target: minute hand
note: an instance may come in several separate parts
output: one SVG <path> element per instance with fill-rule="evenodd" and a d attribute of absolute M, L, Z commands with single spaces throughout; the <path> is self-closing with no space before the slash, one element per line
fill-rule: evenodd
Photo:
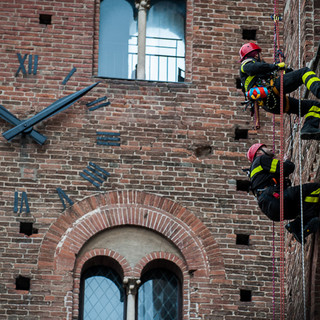
<path fill-rule="evenodd" d="M 21 123 L 21 121 L 15 116 L 11 113 L 5 108 L 1 105 L 0 106 L 0 117 L 2 118 L 13 125 L 17 126 L 17 125 Z M 31 130 L 31 131 L 29 134 L 36 142 L 43 145 L 47 138 L 35 130 Z"/>
<path fill-rule="evenodd" d="M 64 110 L 68 108 L 88 92 L 100 82 L 98 82 L 85 88 L 79 91 L 62 98 L 58 100 L 52 104 L 29 119 L 22 121 L 18 125 L 11 129 L 10 129 L 3 133 L 3 136 L 8 140 L 10 140 L 16 136 L 24 131 L 26 131 L 31 128 L 38 123 Z"/>

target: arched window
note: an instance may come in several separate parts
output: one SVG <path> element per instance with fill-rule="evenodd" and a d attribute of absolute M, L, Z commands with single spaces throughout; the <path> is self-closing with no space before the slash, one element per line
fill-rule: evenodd
<path fill-rule="evenodd" d="M 80 319 L 85 320 L 100 320 L 98 319 L 120 320 L 124 319 L 125 293 L 120 276 L 111 268 L 102 265 L 90 267 L 82 275 L 80 289 Z"/>
<path fill-rule="evenodd" d="M 103 77 L 113 78 L 136 79 L 138 74 L 140 79 L 160 81 L 173 81 L 175 82 L 184 80 L 185 61 L 185 38 L 186 0 L 148 0 L 144 2 L 132 0 L 101 0 L 100 11 L 98 76 Z"/>
<path fill-rule="evenodd" d="M 172 272 L 165 269 L 152 269 L 144 274 L 141 280 L 142 283 L 138 291 L 138 320 L 181 320 L 181 283 L 177 276 Z"/>

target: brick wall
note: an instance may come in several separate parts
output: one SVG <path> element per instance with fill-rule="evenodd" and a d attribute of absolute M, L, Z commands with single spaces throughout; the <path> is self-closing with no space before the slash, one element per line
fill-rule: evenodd
<path fill-rule="evenodd" d="M 303 318 L 304 310 L 303 311 L 304 304 L 296 301 L 303 301 L 305 292 L 306 303 L 306 312 L 308 319 L 319 319 L 319 286 L 318 282 L 319 264 L 319 236 L 317 233 L 316 236 L 312 237 L 306 242 L 304 255 L 305 283 L 305 291 L 304 290 L 302 281 L 303 277 L 302 266 L 301 247 L 295 244 L 290 237 L 287 240 L 286 270 L 288 282 L 287 297 L 288 319 L 298 319 Z M 301 43 L 301 57 L 300 66 L 309 66 L 319 75 L 319 63 L 318 53 L 319 39 L 318 24 L 319 18 L 318 1 L 307 1 L 302 3 L 300 10 L 300 20 L 299 18 L 298 3 L 291 1 L 287 1 L 284 13 L 284 24 L 288 26 L 285 30 L 284 34 L 287 62 L 295 68 L 299 67 L 298 54 L 299 47 L 297 43 Z M 301 176 L 303 182 L 319 182 L 319 152 L 318 143 L 314 141 L 302 141 L 301 148 L 301 152 L 299 152 L 299 140 L 296 134 L 290 129 L 289 118 L 287 118 L 287 136 L 294 136 L 293 149 L 289 152 L 292 156 L 292 160 L 298 165 L 301 154 L 301 163 L 303 170 Z M 316 99 L 311 93 L 302 88 L 300 94 L 301 98 Z M 295 184 L 301 183 L 298 169 L 293 176 L 293 180 Z M 291 124 L 298 123 L 296 117 L 291 116 Z M 300 39 L 299 36 L 299 24 L 300 26 Z"/>
<path fill-rule="evenodd" d="M 252 117 L 241 108 L 242 94 L 236 87 L 239 65 L 237 61 L 239 48 L 247 40 L 241 38 L 244 30 L 256 30 L 256 40 L 263 49 L 265 58 L 271 62 L 273 50 L 273 23 L 269 15 L 273 13 L 272 1 L 187 1 L 186 38 L 186 83 L 168 83 L 103 79 L 100 84 L 70 108 L 34 127 L 49 140 L 41 147 L 28 136 L 14 138 L 10 143 L 1 136 L 0 147 L 1 260 L 0 303 L 0 319 L 68 319 L 77 317 L 78 282 L 82 261 L 74 260 L 84 242 L 104 228 L 109 228 L 94 211 L 106 206 L 124 205 L 133 215 L 131 220 L 124 220 L 124 224 L 140 225 L 161 234 L 176 245 L 184 257 L 184 261 L 164 254 L 163 258 L 175 263 L 184 273 L 184 319 L 271 319 L 273 314 L 273 294 L 272 223 L 260 212 L 252 195 L 238 189 L 238 183 L 247 179 L 241 169 L 248 166 L 245 154 L 251 143 L 265 141 L 272 146 L 273 117 L 261 111 L 261 130 L 254 130 Z M 49 2 L 32 0 L 18 2 L 2 1 L 0 20 L 2 28 L 0 58 L 1 104 L 19 119 L 28 118 L 59 98 L 96 82 L 99 2 L 94 0 Z M 181 232 L 182 242 L 165 232 L 165 224 L 142 224 L 136 194 L 142 195 L 150 214 L 168 217 L 168 226 L 175 225 Z M 98 189 L 80 176 L 91 161 L 111 174 Z M 120 133 L 121 146 L 101 146 L 96 143 L 97 131 Z M 27 69 L 27 59 L 38 55 L 37 75 L 20 72 L 17 53 L 27 56 L 24 65 Z M 94 219 L 83 228 L 89 232 L 79 245 L 73 242 L 74 227 L 87 216 Z M 90 112 L 86 104 L 106 95 L 111 105 Z M 30 279 L 30 290 L 17 290 L 15 282 L 19 276 Z M 59 187 L 75 204 L 65 210 L 57 192 Z M 252 301 L 240 301 L 240 290 L 249 290 L 252 294 Z M 279 301 L 279 271 L 275 269 L 275 296 Z M 189 251 L 195 245 L 200 258 L 193 264 Z M 238 235 L 249 235 L 249 245 L 236 243 Z M 121 265 L 122 257 L 106 249 L 92 255 L 105 253 L 113 256 Z M 51 15 L 51 24 L 39 23 L 39 15 Z M 22 204 L 23 212 L 19 212 L 23 192 L 26 192 L 30 212 L 26 212 L 26 199 Z M 1 133 L 13 126 L 0 119 Z M 249 131 L 246 138 L 237 138 L 236 133 L 240 129 Z M 65 85 L 61 83 L 75 66 L 76 71 Z M 114 213 L 113 227 L 122 212 L 119 208 Z M 30 235 L 25 232 L 26 223 L 33 223 Z M 19 196 L 18 211 L 14 209 L 15 194 Z M 123 262 L 123 269 L 129 273 L 133 271 Z M 275 263 L 279 264 L 277 241 Z M 275 313 L 278 318 L 278 301 L 275 306 Z M 278 239 L 278 228 L 277 224 L 275 234 Z M 71 245 L 65 248 L 61 244 Z"/>

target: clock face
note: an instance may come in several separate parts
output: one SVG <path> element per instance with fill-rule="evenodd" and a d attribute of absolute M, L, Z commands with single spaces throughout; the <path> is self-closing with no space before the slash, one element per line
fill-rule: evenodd
<path fill-rule="evenodd" d="M 79 68 L 73 67 L 62 70 L 54 69 L 42 55 L 16 53 L 16 68 L 14 74 L 7 83 L 10 99 L 5 99 L 0 102 L 1 160 L 9 166 L 1 173 L 3 181 L 9 186 L 6 190 L 4 198 L 11 204 L 13 215 L 22 221 L 45 223 L 49 223 L 57 217 L 56 207 L 60 206 L 60 212 L 89 194 L 100 192 L 108 188 L 108 181 L 115 166 L 113 163 L 110 170 L 108 158 L 115 159 L 113 152 L 116 148 L 121 148 L 120 133 L 116 128 L 116 124 L 109 121 L 110 115 L 109 109 L 111 104 L 106 94 L 107 89 L 104 84 L 92 81 L 91 76 L 79 87 L 74 84 Z M 21 99 L 20 96 L 31 98 Z"/>

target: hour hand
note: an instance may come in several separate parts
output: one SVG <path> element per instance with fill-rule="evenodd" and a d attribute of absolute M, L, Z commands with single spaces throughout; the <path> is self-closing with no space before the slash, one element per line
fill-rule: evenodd
<path fill-rule="evenodd" d="M 88 92 L 100 82 L 98 82 L 85 88 L 79 91 L 62 98 L 58 100 L 32 117 L 31 118 L 21 122 L 13 128 L 3 133 L 3 136 L 8 140 L 10 140 L 19 134 L 31 128 L 36 124 L 64 110 L 68 108 Z"/>
<path fill-rule="evenodd" d="M 21 121 L 4 107 L 1 104 L 0 107 L 0 117 L 9 123 L 15 126 L 19 125 L 22 121 Z M 27 133 L 39 144 L 44 144 L 44 143 L 47 139 L 46 137 L 42 135 L 37 131 L 33 129 L 32 128 L 30 132 Z"/>

